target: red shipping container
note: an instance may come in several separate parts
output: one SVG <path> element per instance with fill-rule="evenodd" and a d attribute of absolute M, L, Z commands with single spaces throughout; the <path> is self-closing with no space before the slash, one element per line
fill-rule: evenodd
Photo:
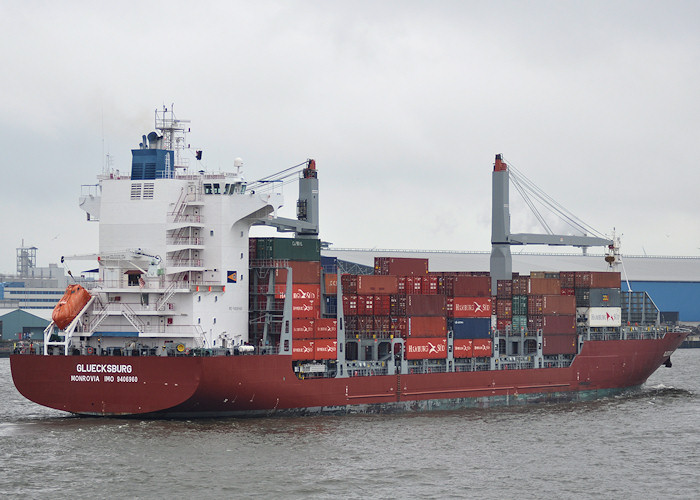
<path fill-rule="evenodd" d="M 422 294 L 422 276 L 405 276 L 405 294 Z"/>
<path fill-rule="evenodd" d="M 446 320 L 444 316 L 409 316 L 407 323 L 408 326 L 407 333 L 409 337 L 446 337 Z"/>
<path fill-rule="evenodd" d="M 405 276 L 398 276 L 397 279 L 397 293 L 400 294 L 406 294 L 406 285 L 407 277 Z"/>
<path fill-rule="evenodd" d="M 492 301 L 491 297 L 455 297 L 447 300 L 452 302 L 453 317 L 457 318 L 487 318 L 491 316 L 492 308 L 491 309 Z"/>
<path fill-rule="evenodd" d="M 449 295 L 455 296 L 472 297 L 491 297 L 491 278 L 488 276 L 468 276 L 460 275 L 452 277 L 451 281 L 451 285 L 447 285 Z"/>
<path fill-rule="evenodd" d="M 527 276 L 520 276 L 513 279 L 513 283 L 512 292 L 513 295 L 527 295 L 529 287 L 529 282 L 530 278 Z"/>
<path fill-rule="evenodd" d="M 374 312 L 375 316 L 387 316 L 391 314 L 391 295 L 374 295 Z"/>
<path fill-rule="evenodd" d="M 337 294 L 337 274 L 327 274 L 324 276 L 325 288 L 325 294 Z"/>
<path fill-rule="evenodd" d="M 438 276 L 422 276 L 421 293 L 428 295 L 434 294 L 433 295 L 438 293 Z"/>
<path fill-rule="evenodd" d="M 357 294 L 357 315 L 374 315 L 374 295 L 365 295 Z"/>
<path fill-rule="evenodd" d="M 315 340 L 314 357 L 315 360 L 333 359 L 337 359 L 337 340 L 327 339 Z"/>
<path fill-rule="evenodd" d="M 497 318 L 496 323 L 496 327 L 497 329 L 501 334 L 505 333 L 508 328 L 512 326 L 512 319 L 508 318 Z"/>
<path fill-rule="evenodd" d="M 575 272 L 569 271 L 561 271 L 560 276 L 561 288 L 575 288 Z"/>
<path fill-rule="evenodd" d="M 315 319 L 296 319 L 292 321 L 292 339 L 313 339 L 315 335 Z"/>
<path fill-rule="evenodd" d="M 321 274 L 321 264 L 317 261 L 286 261 L 283 263 L 279 263 L 280 266 L 289 267 L 292 269 L 292 282 L 302 284 L 320 284 Z M 279 284 L 285 284 L 287 277 L 287 269 L 275 269 L 275 282 Z"/>
<path fill-rule="evenodd" d="M 406 340 L 406 349 L 405 356 L 407 360 L 420 359 L 439 359 L 446 358 L 447 354 L 447 338 L 411 338 Z"/>
<path fill-rule="evenodd" d="M 332 318 L 321 318 L 316 320 L 315 321 L 315 339 L 337 339 L 337 320 Z"/>
<path fill-rule="evenodd" d="M 496 301 L 496 315 L 500 318 L 512 318 L 512 299 L 508 298 L 497 298 Z"/>
<path fill-rule="evenodd" d="M 512 280 L 497 280 L 497 292 L 496 296 L 499 298 L 511 298 L 513 294 L 513 284 Z"/>
<path fill-rule="evenodd" d="M 407 299 L 406 295 L 391 295 L 390 298 L 390 315 L 393 316 L 401 317 L 406 315 L 406 305 Z"/>
<path fill-rule="evenodd" d="M 572 315 L 576 314 L 576 303 L 575 296 L 571 295 L 542 295 L 542 315 Z"/>
<path fill-rule="evenodd" d="M 311 299 L 301 299 L 292 301 L 292 319 L 316 319 L 320 317 L 320 305 L 319 301 Z"/>
<path fill-rule="evenodd" d="M 305 284 L 294 284 L 292 287 L 292 292 L 293 300 L 320 300 L 320 285 Z"/>
<path fill-rule="evenodd" d="M 454 297 L 446 297 L 446 316 L 449 317 L 454 317 Z"/>
<path fill-rule="evenodd" d="M 569 296 L 570 294 L 571 296 L 575 295 L 575 289 L 573 288 L 561 288 L 561 295 Z"/>
<path fill-rule="evenodd" d="M 357 275 L 347 274 L 342 274 L 341 277 L 341 282 L 342 290 L 343 294 L 357 294 Z"/>
<path fill-rule="evenodd" d="M 358 315 L 358 299 L 356 295 L 343 295 L 343 311 L 344 315 Z"/>
<path fill-rule="evenodd" d="M 444 317 L 446 312 L 446 301 L 444 296 L 440 295 L 406 295 L 406 316 L 440 316 Z"/>
<path fill-rule="evenodd" d="M 591 281 L 592 277 L 591 272 L 585 271 L 586 272 L 578 271 L 575 274 L 575 281 L 574 288 L 580 288 L 585 289 L 591 287 Z"/>
<path fill-rule="evenodd" d="M 542 347 L 543 355 L 570 354 L 577 354 L 577 335 L 572 335 L 568 334 L 566 335 L 543 335 L 543 340 Z"/>
<path fill-rule="evenodd" d="M 542 326 L 543 334 L 576 334 L 576 316 L 575 315 L 560 315 L 542 316 Z"/>
<path fill-rule="evenodd" d="M 611 272 L 591 272 L 590 288 L 621 288 L 621 276 L 620 272 Z"/>
<path fill-rule="evenodd" d="M 376 275 L 399 275 L 403 276 L 416 275 L 424 275 L 428 273 L 428 259 L 412 258 L 380 257 L 375 257 L 375 261 L 374 270 Z"/>
<path fill-rule="evenodd" d="M 473 348 L 473 357 L 491 357 L 492 353 L 492 339 L 473 339 L 472 350 Z"/>
<path fill-rule="evenodd" d="M 357 275 L 357 294 L 394 294 L 398 293 L 398 280 L 396 276 L 374 275 Z"/>
<path fill-rule="evenodd" d="M 292 360 L 313 360 L 315 355 L 314 344 L 314 340 L 292 340 Z"/>
<path fill-rule="evenodd" d="M 454 358 L 471 358 L 473 355 L 473 343 L 472 339 L 454 339 Z"/>
<path fill-rule="evenodd" d="M 530 278 L 528 294 L 531 295 L 560 295 L 561 291 L 561 287 L 559 279 L 555 278 Z"/>

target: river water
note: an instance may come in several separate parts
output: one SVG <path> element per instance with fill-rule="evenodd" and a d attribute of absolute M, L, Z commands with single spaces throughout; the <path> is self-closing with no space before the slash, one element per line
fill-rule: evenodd
<path fill-rule="evenodd" d="M 640 392 L 591 402 L 392 415 L 366 415 L 160 421 L 83 418 L 44 408 L 23 399 L 12 384 L 8 359 L 0 359 L 0 497 L 9 498 L 437 498 L 688 498 L 700 496 L 700 377 L 700 348 L 675 352 L 672 369 L 659 368 Z"/>

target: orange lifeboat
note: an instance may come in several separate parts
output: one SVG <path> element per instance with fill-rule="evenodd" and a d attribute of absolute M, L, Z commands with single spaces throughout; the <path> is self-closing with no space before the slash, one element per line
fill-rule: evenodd
<path fill-rule="evenodd" d="M 90 293 L 80 285 L 75 284 L 68 286 L 64 295 L 54 308 L 52 315 L 52 320 L 58 328 L 63 330 L 68 327 L 78 314 L 89 301 L 91 297 Z"/>

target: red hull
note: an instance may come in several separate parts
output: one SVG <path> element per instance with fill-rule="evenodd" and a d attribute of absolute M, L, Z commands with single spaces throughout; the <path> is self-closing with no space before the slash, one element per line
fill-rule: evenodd
<path fill-rule="evenodd" d="M 684 340 L 685 333 L 669 333 L 661 340 L 587 341 L 569 368 L 553 368 L 422 374 L 412 374 L 299 380 L 292 371 L 291 356 L 173 357 L 115 357 L 12 355 L 11 360 L 13 380 L 19 392 L 32 401 L 45 406 L 74 413 L 96 415 L 252 415 L 274 413 L 318 411 L 365 411 L 369 409 L 395 409 L 468 406 L 498 398 L 530 399 L 527 395 L 576 397 L 579 393 L 591 394 L 642 385 Z"/>

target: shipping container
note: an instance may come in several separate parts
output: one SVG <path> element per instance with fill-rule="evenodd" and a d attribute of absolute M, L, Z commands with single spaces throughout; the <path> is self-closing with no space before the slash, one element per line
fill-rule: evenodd
<path fill-rule="evenodd" d="M 529 283 L 530 277 L 526 276 L 519 276 L 513 279 L 513 286 L 512 291 L 513 295 L 520 295 L 524 296 L 527 295 L 529 288 Z"/>
<path fill-rule="evenodd" d="M 324 278 L 325 290 L 325 294 L 333 294 L 333 295 L 337 294 L 337 274 L 325 274 Z"/>
<path fill-rule="evenodd" d="M 329 274 L 337 275 L 337 257 L 320 256 L 320 260 L 321 264 L 324 273 Z"/>
<path fill-rule="evenodd" d="M 496 321 L 496 328 L 501 334 L 505 334 L 508 330 L 511 330 L 512 326 L 512 319 L 510 318 L 497 318 Z"/>
<path fill-rule="evenodd" d="M 512 332 L 517 335 L 524 331 L 528 329 L 527 315 L 513 315 L 512 319 L 511 328 Z"/>
<path fill-rule="evenodd" d="M 394 294 L 398 293 L 398 282 L 396 276 L 378 275 L 357 275 L 357 294 L 373 294 L 377 295 L 382 294 Z"/>
<path fill-rule="evenodd" d="M 473 339 L 455 339 L 454 341 L 453 350 L 454 358 L 471 358 L 473 355 Z"/>
<path fill-rule="evenodd" d="M 568 315 L 557 315 L 543 316 L 543 321 L 542 326 L 543 334 L 576 334 L 576 318 L 575 313 Z"/>
<path fill-rule="evenodd" d="M 406 295 L 406 316 L 446 316 L 446 301 L 445 296 L 439 295 Z"/>
<path fill-rule="evenodd" d="M 293 300 L 309 300 L 307 299 L 319 300 L 321 296 L 320 293 L 320 285 L 316 284 L 293 284 L 292 287 L 292 294 Z"/>
<path fill-rule="evenodd" d="M 343 312 L 345 316 L 350 315 L 358 315 L 358 300 L 356 295 L 348 294 L 350 295 L 343 295 L 342 299 L 343 305 Z"/>
<path fill-rule="evenodd" d="M 337 296 L 333 295 L 325 296 L 325 313 L 331 315 L 337 315 L 338 311 L 337 304 Z"/>
<path fill-rule="evenodd" d="M 406 302 L 407 300 L 406 295 L 390 295 L 390 315 L 392 316 L 401 317 L 406 315 Z"/>
<path fill-rule="evenodd" d="M 363 295 L 358 293 L 357 298 L 357 315 L 374 315 L 374 295 Z"/>
<path fill-rule="evenodd" d="M 510 319 L 512 316 L 512 298 L 496 298 L 496 314 L 499 318 L 506 319 Z"/>
<path fill-rule="evenodd" d="M 590 288 L 591 284 L 591 278 L 592 280 L 591 272 L 585 271 L 575 271 L 575 282 L 574 287 L 578 289 L 586 289 Z"/>
<path fill-rule="evenodd" d="M 309 340 L 314 339 L 315 335 L 315 319 L 296 319 L 292 321 L 292 338 L 296 340 L 299 339 L 304 339 Z"/>
<path fill-rule="evenodd" d="M 568 288 L 572 289 L 575 288 L 575 272 L 571 271 L 561 271 L 559 276 L 562 289 L 563 288 Z"/>
<path fill-rule="evenodd" d="M 512 296 L 513 283 L 512 280 L 497 280 L 497 292 L 496 294 L 497 298 L 511 298 Z"/>
<path fill-rule="evenodd" d="M 512 316 L 519 315 L 528 315 L 528 295 L 513 295 L 512 300 Z"/>
<path fill-rule="evenodd" d="M 314 348 L 314 359 L 316 360 L 337 359 L 337 340 L 327 339 L 321 339 L 315 341 Z"/>
<path fill-rule="evenodd" d="M 473 339 L 473 357 L 491 357 L 493 348 L 492 347 L 492 339 Z"/>
<path fill-rule="evenodd" d="M 316 319 L 320 317 L 320 302 L 315 299 L 301 299 L 292 301 L 292 319 Z"/>
<path fill-rule="evenodd" d="M 575 296 L 575 288 L 571 287 L 572 288 L 566 288 L 562 287 L 561 290 L 561 295 L 568 296 Z"/>
<path fill-rule="evenodd" d="M 258 260 L 280 260 L 303 261 L 319 261 L 320 265 L 320 239 L 286 238 L 258 238 L 257 241 L 256 255 Z"/>
<path fill-rule="evenodd" d="M 289 261 L 282 263 L 274 263 L 281 268 L 275 269 L 275 283 L 280 284 L 286 284 L 287 276 L 287 267 L 292 268 L 292 282 L 299 284 L 320 284 L 321 274 L 321 267 L 320 262 L 308 261 Z"/>
<path fill-rule="evenodd" d="M 316 320 L 315 321 L 315 339 L 337 339 L 337 319 L 329 318 L 321 318 Z"/>
<path fill-rule="evenodd" d="M 621 326 L 621 318 L 622 316 L 620 307 L 590 307 L 588 314 L 588 326 L 593 327 L 617 327 Z"/>
<path fill-rule="evenodd" d="M 491 333 L 491 317 L 487 318 L 455 318 L 453 324 L 453 337 L 456 339 L 464 339 L 489 338 Z"/>
<path fill-rule="evenodd" d="M 345 296 L 345 294 L 357 294 L 357 275 L 351 274 L 341 274 L 341 280 L 342 292 Z"/>
<path fill-rule="evenodd" d="M 422 276 L 404 276 L 405 284 L 403 288 L 405 294 L 422 294 Z"/>
<path fill-rule="evenodd" d="M 531 277 L 529 284 L 528 295 L 560 295 L 561 291 L 561 286 L 559 280 L 555 278 L 535 278 Z"/>
<path fill-rule="evenodd" d="M 576 334 L 556 335 L 550 335 L 544 334 L 543 337 L 542 347 L 543 355 L 572 354 L 577 354 L 577 344 L 578 338 Z"/>
<path fill-rule="evenodd" d="M 292 360 L 313 360 L 315 355 L 314 348 L 314 340 L 292 340 Z"/>
<path fill-rule="evenodd" d="M 424 275 L 428 273 L 428 259 L 414 258 L 380 257 L 375 257 L 374 262 L 374 275 L 395 275 L 399 276 Z"/>
<path fill-rule="evenodd" d="M 528 310 L 528 314 L 541 315 L 571 315 L 576 313 L 576 302 L 574 296 L 554 295 L 531 295 L 529 299 L 529 304 L 535 303 L 534 304 L 533 308 Z"/>
<path fill-rule="evenodd" d="M 492 299 L 489 297 L 454 297 L 447 300 L 449 313 L 449 307 L 451 304 L 451 316 L 458 318 L 481 317 L 490 317 L 492 313 Z"/>
<path fill-rule="evenodd" d="M 411 338 L 406 340 L 405 357 L 407 360 L 422 359 L 442 359 L 447 357 L 447 338 Z"/>
<path fill-rule="evenodd" d="M 590 303 L 590 307 L 620 307 L 621 305 L 620 301 L 621 293 L 620 288 L 591 288 L 589 293 Z"/>
<path fill-rule="evenodd" d="M 446 337 L 446 321 L 444 316 L 409 316 L 407 323 L 408 328 L 407 333 L 409 337 Z"/>
<path fill-rule="evenodd" d="M 391 314 L 391 295 L 374 295 L 374 314 L 378 316 L 387 316 Z"/>
<path fill-rule="evenodd" d="M 472 276 L 460 275 L 447 278 L 446 285 L 446 295 L 468 297 L 491 297 L 491 278 L 488 276 Z"/>
<path fill-rule="evenodd" d="M 434 294 L 433 295 L 438 293 L 438 276 L 433 276 L 428 275 L 421 277 L 421 293 L 428 295 Z"/>
<path fill-rule="evenodd" d="M 590 307 L 590 288 L 575 288 L 575 298 L 577 307 Z"/>
<path fill-rule="evenodd" d="M 616 272 L 608 271 L 606 272 L 591 272 L 590 288 L 621 288 L 621 272 Z"/>

